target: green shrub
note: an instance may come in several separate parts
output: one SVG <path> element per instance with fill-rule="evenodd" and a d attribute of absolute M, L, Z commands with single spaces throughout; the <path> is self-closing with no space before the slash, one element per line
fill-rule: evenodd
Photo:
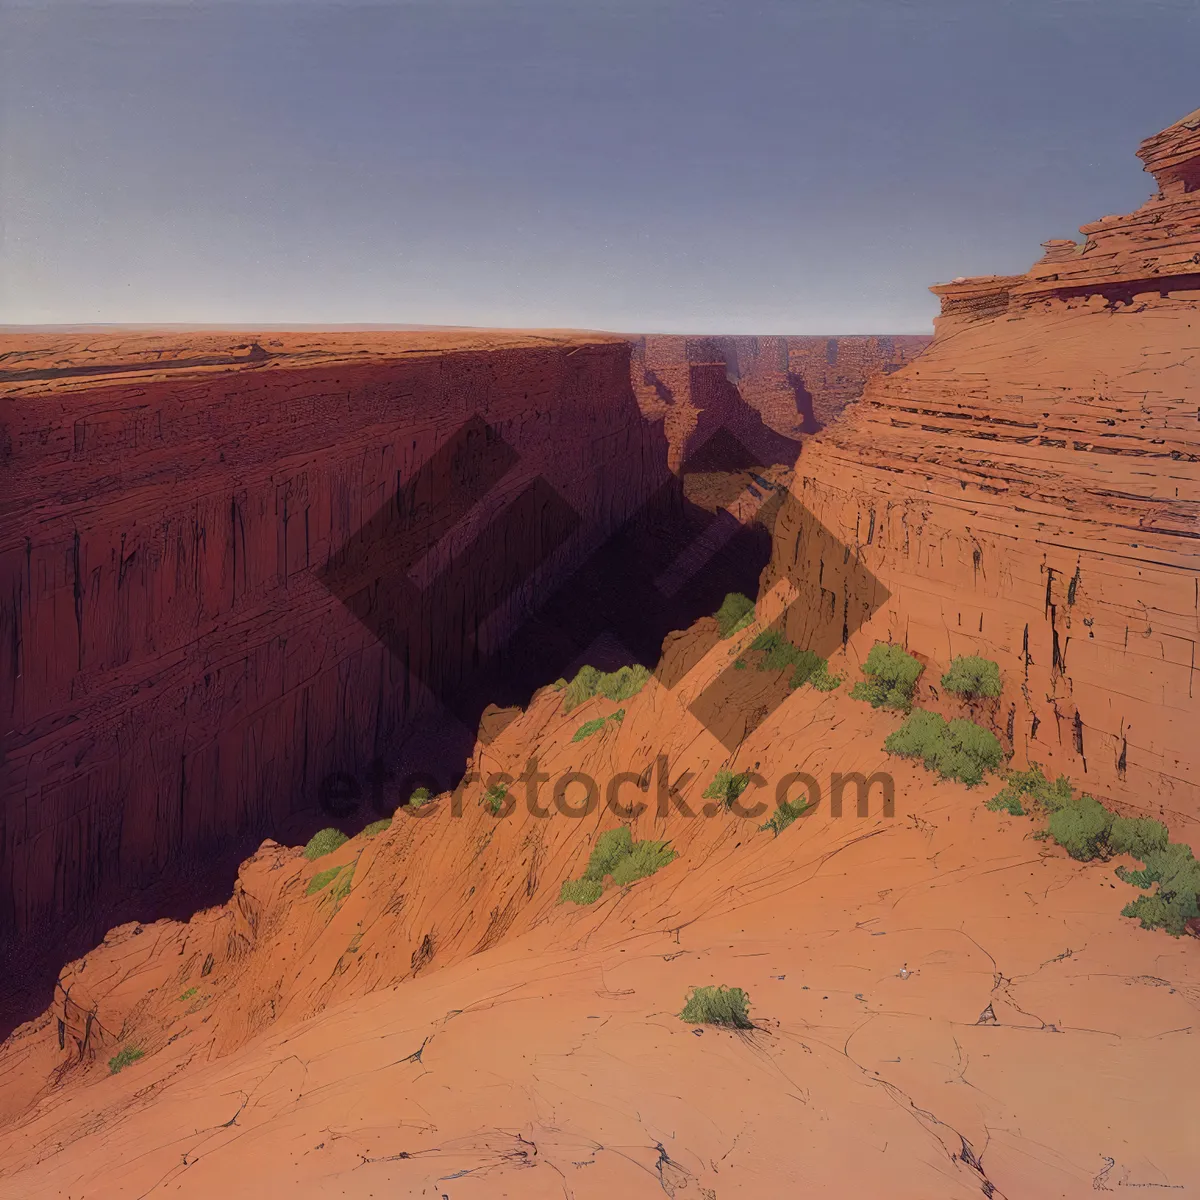
<path fill-rule="evenodd" d="M 1169 832 L 1164 824 L 1149 818 L 1125 818 L 1117 816 L 1113 821 L 1108 837 L 1109 848 L 1113 854 L 1128 854 L 1146 864 L 1153 852 L 1166 850 L 1169 840 Z"/>
<path fill-rule="evenodd" d="M 597 669 L 586 664 L 578 671 L 576 675 L 566 686 L 563 690 L 563 712 L 567 713 L 595 695 L 601 674 Z"/>
<path fill-rule="evenodd" d="M 651 677 L 651 671 L 639 663 L 631 666 L 623 666 L 615 672 L 600 675 L 597 684 L 597 692 L 606 699 L 616 702 L 630 699 L 639 693 Z"/>
<path fill-rule="evenodd" d="M 885 740 L 885 750 L 902 757 L 920 757 L 927 769 L 934 770 L 943 778 L 959 780 L 970 786 L 981 783 L 986 771 L 995 769 L 1004 758 L 1000 741 L 989 731 L 969 721 L 960 718 L 947 722 L 938 714 L 919 709 L 912 713 L 901 727 Z"/>
<path fill-rule="evenodd" d="M 748 650 L 760 652 L 762 656 L 757 667 L 761 671 L 775 670 L 780 671 L 796 664 L 800 651 L 778 632 L 772 629 L 768 629 L 759 633 L 751 643 Z"/>
<path fill-rule="evenodd" d="M 1088 861 L 1104 854 L 1107 848 L 1107 838 L 1114 819 L 1113 814 L 1091 796 L 1086 794 L 1051 813 L 1048 828 L 1051 838 L 1064 848 L 1071 857 L 1081 861 Z"/>
<path fill-rule="evenodd" d="M 508 794 L 507 786 L 502 784 L 491 784 L 480 802 L 489 809 L 493 816 L 499 816 Z"/>
<path fill-rule="evenodd" d="M 578 728 L 572 738 L 573 743 L 579 742 L 594 734 L 605 726 L 607 718 L 601 717 L 586 722 Z"/>
<path fill-rule="evenodd" d="M 810 675 L 807 681 L 812 687 L 821 692 L 831 692 L 837 689 L 843 681 L 842 676 L 834 676 L 829 673 L 827 663 L 823 661 L 819 667 Z M 793 678 L 793 686 L 799 686 Z"/>
<path fill-rule="evenodd" d="M 311 861 L 334 851 L 349 840 L 340 830 L 331 827 L 317 831 L 306 845 L 303 852 L 305 857 Z"/>
<path fill-rule="evenodd" d="M 350 894 L 355 867 L 352 863 L 349 868 L 338 878 L 330 894 L 335 905 L 340 903 Z"/>
<path fill-rule="evenodd" d="M 429 790 L 424 787 L 419 787 L 414 790 L 409 799 L 408 803 L 411 807 L 418 808 L 427 803 L 431 802 L 434 798 Z"/>
<path fill-rule="evenodd" d="M 687 1001 L 683 1010 L 679 1015 L 684 1021 L 695 1024 L 703 1023 L 745 1029 L 754 1028 L 748 1016 L 749 1003 L 747 994 L 740 988 L 731 988 L 723 986 L 705 986 L 695 988 Z"/>
<path fill-rule="evenodd" d="M 318 873 L 312 877 L 306 889 L 305 895 L 311 895 L 323 889 L 338 875 L 343 868 L 339 866 Z"/>
<path fill-rule="evenodd" d="M 1118 867 L 1117 873 L 1124 881 L 1140 888 L 1146 888 L 1158 883 L 1158 893 L 1169 899 L 1200 893 L 1200 864 L 1195 859 L 1189 846 L 1177 843 L 1169 843 L 1165 848 L 1150 851 L 1141 870 L 1133 871 Z"/>
<path fill-rule="evenodd" d="M 624 886 L 651 875 L 677 857 L 676 851 L 670 848 L 665 841 L 637 841 L 631 852 L 618 860 L 612 869 L 611 873 L 614 884 Z"/>
<path fill-rule="evenodd" d="M 144 1056 L 144 1052 L 133 1044 L 124 1047 L 115 1055 L 109 1059 L 110 1074 L 117 1074 L 124 1068 Z"/>
<path fill-rule="evenodd" d="M 1177 938 L 1184 933 L 1187 921 L 1200 915 L 1196 895 L 1169 901 L 1160 894 L 1139 896 L 1124 907 L 1120 915 L 1138 919 L 1143 929 L 1151 930 L 1161 928 Z"/>
<path fill-rule="evenodd" d="M 603 673 L 590 666 L 583 666 L 575 677 L 563 690 L 563 712 L 567 713 L 593 696 L 600 695 L 612 701 L 620 701 L 632 698 L 640 692 L 651 676 L 651 672 L 641 664 L 622 667 L 612 673 Z"/>
<path fill-rule="evenodd" d="M 755 603 L 742 593 L 729 593 L 725 597 L 720 607 L 714 615 L 718 624 L 719 636 L 723 639 L 729 638 L 752 623 L 755 616 Z"/>
<path fill-rule="evenodd" d="M 602 882 L 607 875 L 611 874 L 620 860 L 632 853 L 633 847 L 632 833 L 628 827 L 620 826 L 600 834 L 591 853 L 583 879 L 589 881 Z"/>
<path fill-rule="evenodd" d="M 942 677 L 941 682 L 944 690 L 970 698 L 999 697 L 1002 689 L 998 663 L 977 655 L 953 657 L 949 669 Z"/>
<path fill-rule="evenodd" d="M 371 838 L 388 829 L 392 823 L 392 818 L 383 818 L 367 825 L 362 832 L 364 837 Z"/>
<path fill-rule="evenodd" d="M 868 701 L 874 708 L 885 707 L 906 711 L 910 708 L 913 691 L 917 680 L 923 669 L 922 664 L 899 646 L 887 643 L 876 643 L 872 648 L 863 667 L 867 679 L 855 685 L 851 693 L 853 698 Z"/>
<path fill-rule="evenodd" d="M 560 892 L 559 903 L 570 901 L 576 904 L 585 905 L 593 903 L 599 899 L 603 890 L 602 883 L 587 879 L 563 880 Z"/>
<path fill-rule="evenodd" d="M 1026 811 L 1022 804 L 1022 799 L 1026 798 L 1047 812 L 1053 812 L 1072 801 L 1074 790 L 1066 777 L 1061 775 L 1051 784 L 1036 763 L 1031 763 L 1028 770 L 1015 770 L 1009 773 L 1004 788 L 984 806 L 994 811 L 1006 811 L 1015 816 L 1025 815 Z"/>
<path fill-rule="evenodd" d="M 721 799 L 727 807 L 731 807 L 737 800 L 749 784 L 749 773 L 734 774 L 728 770 L 723 769 L 718 771 L 714 779 L 702 794 L 702 798 L 711 799 Z"/>
<path fill-rule="evenodd" d="M 193 986 L 184 991 L 178 998 L 179 1001 L 186 1001 L 193 997 L 198 991 L 197 987 Z"/>
<path fill-rule="evenodd" d="M 769 820 L 760 827 L 760 831 L 771 829 L 776 837 L 807 810 L 810 804 L 806 801 L 797 802 L 793 804 L 785 800 L 780 802 L 775 812 Z"/>

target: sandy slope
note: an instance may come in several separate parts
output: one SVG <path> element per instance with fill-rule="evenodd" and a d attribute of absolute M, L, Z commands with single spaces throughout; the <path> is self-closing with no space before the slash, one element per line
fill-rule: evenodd
<path fill-rule="evenodd" d="M 776 838 L 735 815 L 640 817 L 638 833 L 673 836 L 681 857 L 655 876 L 582 909 L 554 904 L 560 879 L 580 874 L 593 830 L 615 824 L 612 815 L 536 820 L 523 805 L 497 821 L 468 794 L 459 819 L 444 798 L 430 819 L 401 818 L 375 839 L 358 838 L 317 864 L 269 843 L 247 866 L 231 906 L 179 924 L 119 931 L 65 982 L 74 996 L 90 986 L 96 1025 L 122 1034 L 84 1056 L 57 1049 L 57 1008 L 13 1038 L 0 1061 L 9 1124 L 0 1133 L 0 1197 L 261 1196 L 719 1196 L 1083 1196 L 1099 1184 L 1200 1189 L 1195 1138 L 1182 1090 L 1200 1065 L 1195 1031 L 1200 979 L 1196 941 L 1142 931 L 1118 915 L 1128 893 L 1107 864 L 1078 864 L 1033 837 L 1032 823 L 984 811 L 983 796 L 896 762 L 897 814 L 830 818 L 827 803 Z M 703 625 L 674 641 L 661 675 L 669 681 L 699 661 L 673 688 L 653 680 L 627 707 L 626 721 L 578 744 L 569 739 L 582 721 L 616 706 L 598 699 L 564 716 L 558 694 L 547 690 L 487 748 L 488 768 L 521 762 L 533 746 L 552 775 L 568 762 L 593 773 L 639 768 L 661 749 L 697 773 L 692 803 L 727 753 L 685 708 L 727 648 Z M 871 771 L 887 763 L 879 745 L 898 718 L 803 688 L 758 726 L 735 757 L 773 780 L 788 769 Z M 743 986 L 751 996 L 754 1032 L 697 1031 L 676 1017 L 691 986 L 713 982 Z M 319 867 L 356 860 L 353 889 L 337 907 L 302 892 Z M 514 883 L 523 899 L 496 944 L 477 949 Z M 138 1041 L 149 1053 L 115 1077 L 103 1066 L 114 1045 Z M 774 677 L 749 670 L 735 708 L 768 697 Z M 202 977 L 197 949 L 207 934 L 226 954 Z M 274 1021 L 248 1014 L 253 999 L 270 999 Z M 421 930 L 433 932 L 433 960 L 423 961 Z M 187 986 L 199 985 L 201 1005 L 178 1002 Z M 241 914 L 242 943 L 229 935 L 230 913 Z"/>

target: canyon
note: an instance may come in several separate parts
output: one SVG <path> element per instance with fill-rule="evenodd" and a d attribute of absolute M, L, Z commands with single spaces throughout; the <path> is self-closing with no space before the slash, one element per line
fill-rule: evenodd
<path fill-rule="evenodd" d="M 1197 1073 L 1198 943 L 1127 919 L 1111 861 L 1074 861 L 1027 818 L 985 808 L 1000 781 L 970 789 L 883 749 L 902 716 L 848 695 L 875 643 L 899 644 L 923 663 L 916 703 L 993 729 L 1016 767 L 1037 762 L 1124 813 L 1153 816 L 1195 846 L 1200 810 L 1195 648 L 1200 626 L 1200 111 L 1144 141 L 1138 153 L 1158 189 L 1139 211 L 1082 226 L 1082 242 L 1050 242 L 1028 273 L 942 284 L 934 339 L 620 338 L 570 332 L 143 336 L 3 347 L 5 506 L 5 693 L 5 918 L 21 929 L 152 876 L 228 829 L 277 831 L 242 862 L 230 896 L 200 911 L 122 923 L 55 974 L 52 1000 L 0 1047 L 0 1196 L 331 1195 L 772 1197 L 797 1194 L 1032 1198 L 1200 1185 L 1185 1083 Z M 411 724 L 458 727 L 469 743 L 428 805 L 408 806 L 404 782 L 380 779 L 382 822 L 358 805 L 339 843 L 314 860 L 283 834 L 327 771 L 356 773 Z M 604 832 L 619 825 L 676 853 L 653 874 L 579 905 L 560 901 Z M 757 638 L 777 632 L 828 660 L 832 688 L 789 687 L 779 671 L 747 668 Z M 717 983 L 747 989 L 754 1026 L 736 1031 L 679 1019 L 689 989 Z M 654 668 L 633 695 L 568 702 L 560 675 L 626 661 Z M 953 657 L 979 654 L 999 664 L 1001 695 L 964 702 L 939 684 Z M 801 773 L 829 790 L 784 828 L 761 823 Z M 710 614 L 747 573 L 753 614 L 729 630 Z M 842 809 L 836 778 L 891 779 L 895 811 L 867 788 Z M 720 772 L 747 772 L 757 810 L 719 800 Z"/>

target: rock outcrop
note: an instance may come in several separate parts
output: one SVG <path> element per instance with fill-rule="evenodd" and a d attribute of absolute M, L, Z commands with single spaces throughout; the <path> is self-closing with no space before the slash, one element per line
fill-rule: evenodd
<path fill-rule="evenodd" d="M 1082 242 L 1047 242 L 1045 256 L 1025 275 L 958 280 L 932 289 L 943 301 L 934 341 L 917 362 L 870 382 L 862 400 L 805 447 L 796 469 L 793 506 L 777 530 L 771 578 L 793 577 L 805 594 L 787 618 L 795 637 L 836 640 L 846 607 L 868 605 L 873 597 L 857 595 L 850 573 L 859 563 L 891 594 L 849 644 L 859 659 L 876 639 L 897 641 L 928 661 L 924 697 L 937 703 L 937 680 L 953 655 L 980 653 L 1001 663 L 1005 690 L 990 719 L 1018 756 L 1066 771 L 1086 789 L 1191 833 L 1200 814 L 1200 661 L 1200 112 L 1145 141 L 1138 153 L 1159 189 L 1136 213 L 1082 225 Z M 854 551 L 846 563 L 820 553 L 819 540 L 805 535 L 809 522 L 819 522 Z"/>

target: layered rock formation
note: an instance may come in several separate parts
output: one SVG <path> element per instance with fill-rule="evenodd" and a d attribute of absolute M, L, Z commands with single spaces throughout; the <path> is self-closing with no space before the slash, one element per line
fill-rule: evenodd
<path fill-rule="evenodd" d="M 5 723 L 0 818 L 0 929 L 8 936 L 146 882 L 182 855 L 212 852 L 241 831 L 277 829 L 295 812 L 315 807 L 321 782 L 333 771 L 356 771 L 491 655 L 539 597 L 662 485 L 667 455 L 661 428 L 642 418 L 629 386 L 629 346 L 618 338 L 573 335 L 401 334 L 206 334 L 5 337 L 0 392 L 4 488 L 0 553 L 0 709 Z"/>
<path fill-rule="evenodd" d="M 927 336 L 765 336 L 690 337 L 670 335 L 654 335 L 633 339 L 633 384 L 644 411 L 663 415 L 679 458 L 700 422 L 694 410 L 711 407 L 722 377 L 773 432 L 791 440 L 824 427 L 861 394 L 868 380 L 877 374 L 892 372 L 921 352 L 930 340 Z M 758 457 L 770 460 L 772 442 L 766 438 Z M 755 441 L 754 431 L 747 431 L 745 437 Z"/>
<path fill-rule="evenodd" d="M 899 642 L 927 660 L 925 700 L 938 703 L 937 680 L 952 656 L 979 652 L 1001 663 L 1005 693 L 989 717 L 1018 755 L 1066 771 L 1085 788 L 1185 829 L 1200 816 L 1200 674 L 1200 348 L 1200 112 L 1145 141 L 1138 153 L 1160 189 L 1136 213 L 1083 225 L 1081 243 L 1047 242 L 1045 255 L 1026 275 L 959 280 L 933 289 L 943 299 L 934 342 L 914 364 L 874 380 L 837 423 L 806 445 L 797 467 L 794 494 L 800 503 L 778 529 L 771 578 L 795 578 L 804 594 L 787 619 L 794 637 L 835 642 L 846 613 L 874 601 L 855 590 L 851 564 L 864 566 L 891 594 L 849 644 L 860 659 L 877 638 Z M 854 550 L 849 562 L 822 552 L 809 523 L 818 522 Z"/>

